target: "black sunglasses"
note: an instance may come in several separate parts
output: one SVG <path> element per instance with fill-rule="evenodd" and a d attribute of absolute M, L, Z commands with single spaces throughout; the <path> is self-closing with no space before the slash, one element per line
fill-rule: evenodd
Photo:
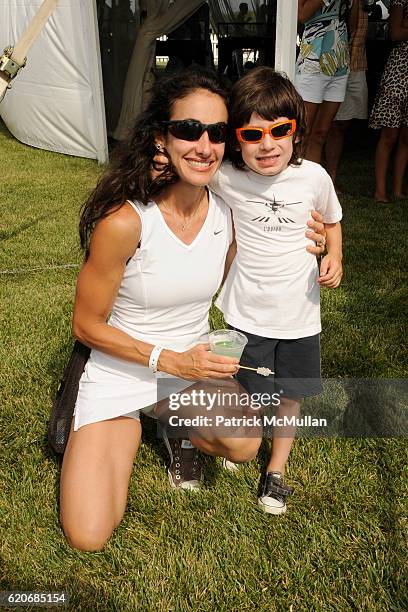
<path fill-rule="evenodd" d="M 196 120 L 189 119 L 185 120 L 163 121 L 162 124 L 168 127 L 168 131 L 176 138 L 192 142 L 199 140 L 205 131 L 207 131 L 209 139 L 214 144 L 224 143 L 226 141 L 227 133 L 227 124 L 224 122 L 209 124 L 204 124 Z"/>

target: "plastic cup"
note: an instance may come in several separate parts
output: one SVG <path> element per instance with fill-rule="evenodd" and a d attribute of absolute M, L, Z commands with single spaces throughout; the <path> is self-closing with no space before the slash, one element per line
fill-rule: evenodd
<path fill-rule="evenodd" d="M 235 330 L 225 329 L 213 331 L 209 335 L 209 339 L 210 349 L 212 353 L 235 358 L 239 360 L 241 357 L 248 340 L 245 335 Z"/>

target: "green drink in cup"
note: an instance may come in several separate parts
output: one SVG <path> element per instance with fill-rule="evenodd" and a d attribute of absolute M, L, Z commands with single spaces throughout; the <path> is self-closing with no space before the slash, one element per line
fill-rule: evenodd
<path fill-rule="evenodd" d="M 209 343 L 211 352 L 216 354 L 235 358 L 239 360 L 241 357 L 248 340 L 245 335 L 235 330 L 225 329 L 217 330 L 209 334 Z"/>

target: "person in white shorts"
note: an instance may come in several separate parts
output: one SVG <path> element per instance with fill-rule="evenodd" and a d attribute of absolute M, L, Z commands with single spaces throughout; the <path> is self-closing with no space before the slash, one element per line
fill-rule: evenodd
<path fill-rule="evenodd" d="M 296 63 L 295 86 L 305 103 L 307 116 L 307 127 L 306 140 L 308 144 L 305 159 L 321 163 L 322 151 L 333 120 L 345 96 L 349 71 L 349 48 L 348 43 L 347 20 L 352 0 L 298 0 L 298 19 L 305 27 L 301 42 L 299 55 Z"/>
<path fill-rule="evenodd" d="M 368 13 L 364 8 L 364 0 L 355 0 L 355 8 L 352 12 L 352 19 L 350 25 L 351 32 L 350 49 L 351 54 L 349 78 L 347 84 L 346 96 L 336 115 L 327 139 L 325 150 L 326 168 L 338 192 L 337 183 L 337 173 L 343 149 L 345 135 L 353 119 L 364 120 L 368 118 L 368 92 L 366 75 L 367 65 L 367 59 L 365 46 L 368 30 Z"/>

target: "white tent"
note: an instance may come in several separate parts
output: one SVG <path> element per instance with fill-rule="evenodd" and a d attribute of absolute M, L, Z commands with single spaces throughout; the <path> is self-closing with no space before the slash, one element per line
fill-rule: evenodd
<path fill-rule="evenodd" d="M 7 127 L 18 140 L 32 146 L 58 152 L 96 159 L 103 164 L 108 158 L 107 139 L 98 28 L 96 0 L 59 0 L 57 7 L 30 51 L 28 64 L 18 75 L 0 106 L 0 114 Z M 203 4 L 203 0 L 139 0 L 140 11 L 146 10 L 147 17 L 138 31 L 125 85 L 119 121 L 114 135 L 121 138 L 126 127 L 142 107 L 146 81 L 150 78 L 156 38 L 173 30 Z M 297 0 L 278 0 L 276 36 L 276 68 L 293 77 L 294 71 L 297 24 Z M 41 4 L 41 0 L 0 0 L 0 49 L 16 42 Z M 218 0 L 218 5 L 229 5 L 227 0 Z M 112 0 L 106 0 L 106 4 L 112 6 Z"/>

